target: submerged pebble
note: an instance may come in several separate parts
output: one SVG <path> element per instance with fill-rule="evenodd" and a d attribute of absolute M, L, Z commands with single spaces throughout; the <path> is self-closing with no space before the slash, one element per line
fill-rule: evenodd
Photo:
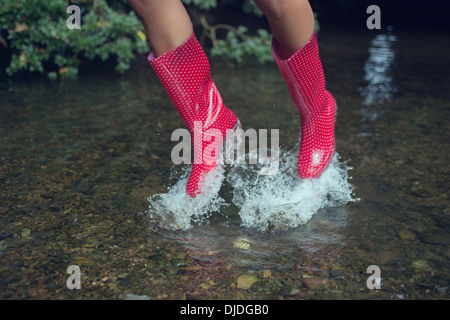
<path fill-rule="evenodd" d="M 150 300 L 150 297 L 146 295 L 138 295 L 130 293 L 124 295 L 123 300 Z"/>
<path fill-rule="evenodd" d="M 405 229 L 399 231 L 399 235 L 402 240 L 415 240 L 416 238 L 415 234 L 409 230 Z"/>
<path fill-rule="evenodd" d="M 420 271 L 431 271 L 432 269 L 427 260 L 417 260 L 412 262 L 412 266 L 416 269 Z"/>
<path fill-rule="evenodd" d="M 238 289 L 247 290 L 258 281 L 258 278 L 256 276 L 252 275 L 241 275 L 243 276 L 239 276 L 237 280 L 237 287 Z"/>
<path fill-rule="evenodd" d="M 246 239 L 242 239 L 242 238 L 234 241 L 233 245 L 237 248 L 247 250 L 250 248 L 250 242 Z"/>

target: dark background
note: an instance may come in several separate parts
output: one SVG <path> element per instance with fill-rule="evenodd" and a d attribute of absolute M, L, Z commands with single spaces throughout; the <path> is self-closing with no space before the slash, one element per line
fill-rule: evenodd
<path fill-rule="evenodd" d="M 418 38 L 418 45 L 426 45 L 425 33 L 438 33 L 444 36 L 450 35 L 450 25 L 449 21 L 450 11 L 450 6 L 446 0 L 435 0 L 429 1 L 407 0 L 310 0 L 311 5 L 317 16 L 321 29 L 328 29 L 332 28 L 336 31 L 349 32 L 367 32 L 366 22 L 370 14 L 365 13 L 369 5 L 379 5 L 381 12 L 381 27 L 383 31 L 388 27 L 394 28 L 395 32 L 419 33 Z M 265 19 L 244 14 L 241 9 L 238 0 L 235 7 L 229 6 L 216 9 L 207 13 L 208 18 L 212 24 L 220 22 L 235 25 L 245 24 L 251 28 L 269 27 Z M 0 44 L 0 78 L 6 77 L 5 69 L 9 64 L 10 52 Z"/>
<path fill-rule="evenodd" d="M 450 13 L 449 8 L 448 1 L 443 0 L 425 1 L 420 1 L 414 0 L 410 1 L 402 0 L 310 0 L 311 5 L 318 16 L 319 23 L 324 26 L 345 27 L 349 28 L 362 29 L 366 28 L 366 20 L 370 15 L 366 13 L 367 7 L 371 5 L 379 5 L 381 12 L 381 18 L 382 28 L 390 25 L 401 30 L 422 31 L 426 29 L 448 29 L 450 25 L 449 20 Z"/>

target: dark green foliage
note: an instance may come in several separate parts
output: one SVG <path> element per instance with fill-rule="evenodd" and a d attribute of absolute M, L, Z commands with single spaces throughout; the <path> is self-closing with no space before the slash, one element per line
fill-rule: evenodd
<path fill-rule="evenodd" d="M 150 49 L 141 23 L 133 11 L 127 6 L 126 1 L 86 0 L 71 1 L 61 0 L 0 0 L 0 45 L 6 46 L 12 56 L 6 71 L 10 75 L 24 71 L 45 73 L 51 78 L 73 76 L 77 74 L 81 61 L 91 61 L 95 59 L 106 60 L 112 58 L 116 60 L 116 70 L 122 72 L 128 69 L 132 60 L 139 54 L 147 53 Z M 252 0 L 238 1 L 233 0 L 221 1 L 219 5 L 217 0 L 183 0 L 190 13 L 200 21 L 193 21 L 203 27 L 203 36 L 209 38 L 212 44 L 212 54 L 230 58 L 238 62 L 242 61 L 245 57 L 254 57 L 262 63 L 270 59 L 270 33 L 264 29 L 259 29 L 250 34 L 246 26 L 216 25 L 209 25 L 206 19 L 205 13 L 212 14 L 220 12 L 220 6 L 233 6 L 252 16 L 262 16 L 261 12 L 257 9 Z M 71 14 L 66 11 L 70 4 L 75 4 L 81 8 L 81 29 L 69 29 L 66 23 Z M 220 39 L 216 35 L 216 31 L 221 29 L 226 31 Z"/>
<path fill-rule="evenodd" d="M 111 8 L 105 0 L 83 1 L 78 1 L 77 5 L 81 8 L 82 29 L 68 29 L 66 22 L 71 14 L 66 12 L 67 8 L 70 4 L 66 1 L 56 0 L 1 0 L 0 13 L 0 29 L 12 54 L 12 58 L 7 71 L 9 75 L 22 71 L 35 71 L 48 73 L 49 77 L 54 78 L 58 76 L 72 76 L 77 74 L 81 59 L 92 60 L 96 58 L 103 60 L 113 57 L 116 57 L 116 70 L 123 71 L 129 68 L 129 63 L 137 53 L 148 52 L 148 45 L 143 34 L 143 27 L 134 13 Z"/>

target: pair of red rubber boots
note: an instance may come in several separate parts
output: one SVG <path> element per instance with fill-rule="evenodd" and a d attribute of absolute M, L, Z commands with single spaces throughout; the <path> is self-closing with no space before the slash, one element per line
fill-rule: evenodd
<path fill-rule="evenodd" d="M 188 40 L 178 47 L 158 57 L 151 52 L 147 58 L 169 97 L 184 121 L 193 138 L 194 131 L 203 133 L 201 141 L 194 141 L 194 160 L 191 173 L 186 186 L 187 195 L 194 197 L 203 191 L 205 176 L 218 166 L 217 159 L 224 140 L 228 134 L 240 126 L 239 120 L 231 110 L 226 108 L 219 92 L 212 79 L 209 61 L 195 35 L 193 33 Z M 331 160 L 334 153 L 334 132 L 336 103 L 333 97 L 325 88 L 324 74 L 319 54 L 316 35 L 314 31 L 307 44 L 287 59 L 279 59 L 279 49 L 276 41 L 272 41 L 272 53 L 285 80 L 291 96 L 301 115 L 301 141 L 298 162 L 298 173 L 300 179 L 310 179 L 318 177 L 326 168 Z"/>

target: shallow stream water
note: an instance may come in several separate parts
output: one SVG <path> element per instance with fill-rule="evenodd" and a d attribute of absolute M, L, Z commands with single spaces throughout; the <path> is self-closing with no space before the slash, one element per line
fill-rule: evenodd
<path fill-rule="evenodd" d="M 243 225 L 243 219 L 262 207 L 263 197 L 246 207 L 234 197 L 233 179 L 225 179 L 220 191 L 221 205 L 201 224 L 194 223 L 184 231 L 165 228 L 152 222 L 148 198 L 168 193 L 184 169 L 171 163 L 170 153 L 175 143 L 170 141 L 172 131 L 184 126 L 144 57 L 123 75 L 99 68 L 81 73 L 78 80 L 55 82 L 44 80 L 5 80 L 0 83 L 0 297 L 4 299 L 54 299 L 71 298 L 94 299 L 447 299 L 449 282 L 450 172 L 449 160 L 450 84 L 450 40 L 442 34 L 420 34 L 391 30 L 355 33 L 323 30 L 319 34 L 319 44 L 328 88 L 339 103 L 335 138 L 341 180 L 346 199 L 317 205 L 305 221 L 289 228 L 262 230 L 251 224 Z M 217 58 L 212 60 L 213 77 L 227 106 L 235 111 L 247 129 L 280 129 L 280 149 L 286 153 L 294 150 L 299 138 L 300 118 L 275 64 L 231 66 Z M 82 273 L 82 290 L 69 290 L 66 285 L 69 265 L 78 265 Z M 378 267 L 380 282 L 368 280 L 372 273 L 366 271 L 373 265 Z M 225 174 L 234 178 L 252 174 L 228 169 Z M 416 46 L 416 38 L 427 37 L 427 47 Z M 266 190 L 266 201 L 273 190 Z"/>

